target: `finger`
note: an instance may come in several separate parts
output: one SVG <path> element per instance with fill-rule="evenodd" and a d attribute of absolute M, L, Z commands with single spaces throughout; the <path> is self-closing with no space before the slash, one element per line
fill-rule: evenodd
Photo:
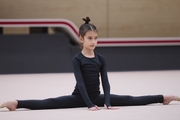
<path fill-rule="evenodd" d="M 104 104 L 105 109 L 118 110 L 120 108 L 116 107 L 108 106 L 108 108 L 106 104 Z"/>
<path fill-rule="evenodd" d="M 97 106 L 95 106 L 97 110 L 102 110 Z"/>
<path fill-rule="evenodd" d="M 120 108 L 116 107 L 109 106 L 108 109 L 113 110 L 118 110 Z"/>
<path fill-rule="evenodd" d="M 89 110 L 91 111 L 97 111 L 97 109 L 96 108 L 92 108 L 92 109 Z"/>
<path fill-rule="evenodd" d="M 90 111 L 94 111 L 93 108 L 89 108 L 88 110 Z"/>
<path fill-rule="evenodd" d="M 93 111 L 93 108 L 89 108 L 90 111 Z"/>
<path fill-rule="evenodd" d="M 97 111 L 97 108 L 95 107 L 93 107 L 88 109 L 91 111 Z"/>
<path fill-rule="evenodd" d="M 105 107 L 103 108 L 108 109 L 106 105 L 103 106 Z"/>

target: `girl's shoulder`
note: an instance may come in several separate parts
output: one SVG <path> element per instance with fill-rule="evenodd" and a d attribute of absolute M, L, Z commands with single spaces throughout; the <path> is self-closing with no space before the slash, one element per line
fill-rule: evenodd
<path fill-rule="evenodd" d="M 83 56 L 81 52 L 78 53 L 74 56 L 72 60 L 74 61 L 75 60 L 79 60 L 83 58 Z"/>
<path fill-rule="evenodd" d="M 103 55 L 96 52 L 95 51 L 95 56 L 96 54 L 99 58 L 100 57 L 104 58 Z"/>
<path fill-rule="evenodd" d="M 105 61 L 105 58 L 102 54 L 96 53 L 95 54 L 100 60 Z"/>

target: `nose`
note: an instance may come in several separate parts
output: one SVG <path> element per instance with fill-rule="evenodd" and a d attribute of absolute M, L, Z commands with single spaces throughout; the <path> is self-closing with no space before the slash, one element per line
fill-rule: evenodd
<path fill-rule="evenodd" d="M 94 45 L 96 43 L 96 39 L 93 39 L 92 42 Z"/>

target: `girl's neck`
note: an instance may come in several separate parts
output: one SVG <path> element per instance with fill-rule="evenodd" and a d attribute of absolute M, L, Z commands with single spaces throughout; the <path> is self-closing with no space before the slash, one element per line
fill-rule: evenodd
<path fill-rule="evenodd" d="M 94 51 L 92 50 L 93 51 L 83 49 L 81 52 L 85 57 L 91 58 L 95 57 Z"/>

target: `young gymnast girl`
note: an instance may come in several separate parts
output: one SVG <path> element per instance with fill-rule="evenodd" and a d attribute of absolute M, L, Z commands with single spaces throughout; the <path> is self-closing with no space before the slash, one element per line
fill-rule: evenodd
<path fill-rule="evenodd" d="M 172 96 L 157 95 L 139 96 L 138 97 L 132 96 L 116 95 L 110 94 L 110 87 L 107 74 L 106 66 L 106 62 L 103 56 L 95 52 L 94 51 L 95 48 L 97 44 L 98 31 L 96 27 L 92 24 L 89 23 L 90 21 L 89 17 L 84 18 L 86 19 L 82 19 L 86 22 L 84 24 L 80 26 L 79 33 L 79 38 L 82 45 L 82 51 L 77 54 L 73 59 L 72 61 L 73 63 L 74 73 L 76 80 L 76 85 L 72 95 L 65 96 L 61 96 L 56 98 L 50 98 L 42 100 L 22 100 L 8 101 L 0 105 L 0 109 L 5 107 L 11 111 L 14 111 L 19 108 L 26 108 L 34 110 L 45 109 L 52 109 L 67 108 L 84 107 L 88 107 L 89 110 L 93 111 L 100 110 L 99 106 L 104 106 L 106 110 L 107 109 L 115 110 L 119 108 L 115 107 L 112 106 L 124 106 L 141 105 L 145 105 L 155 103 L 161 103 L 165 105 L 167 105 L 172 101 L 180 101 L 180 98 L 172 95 Z M 101 80 L 104 93 L 105 94 L 100 94 L 100 81 L 99 77 L 101 76 Z"/>

